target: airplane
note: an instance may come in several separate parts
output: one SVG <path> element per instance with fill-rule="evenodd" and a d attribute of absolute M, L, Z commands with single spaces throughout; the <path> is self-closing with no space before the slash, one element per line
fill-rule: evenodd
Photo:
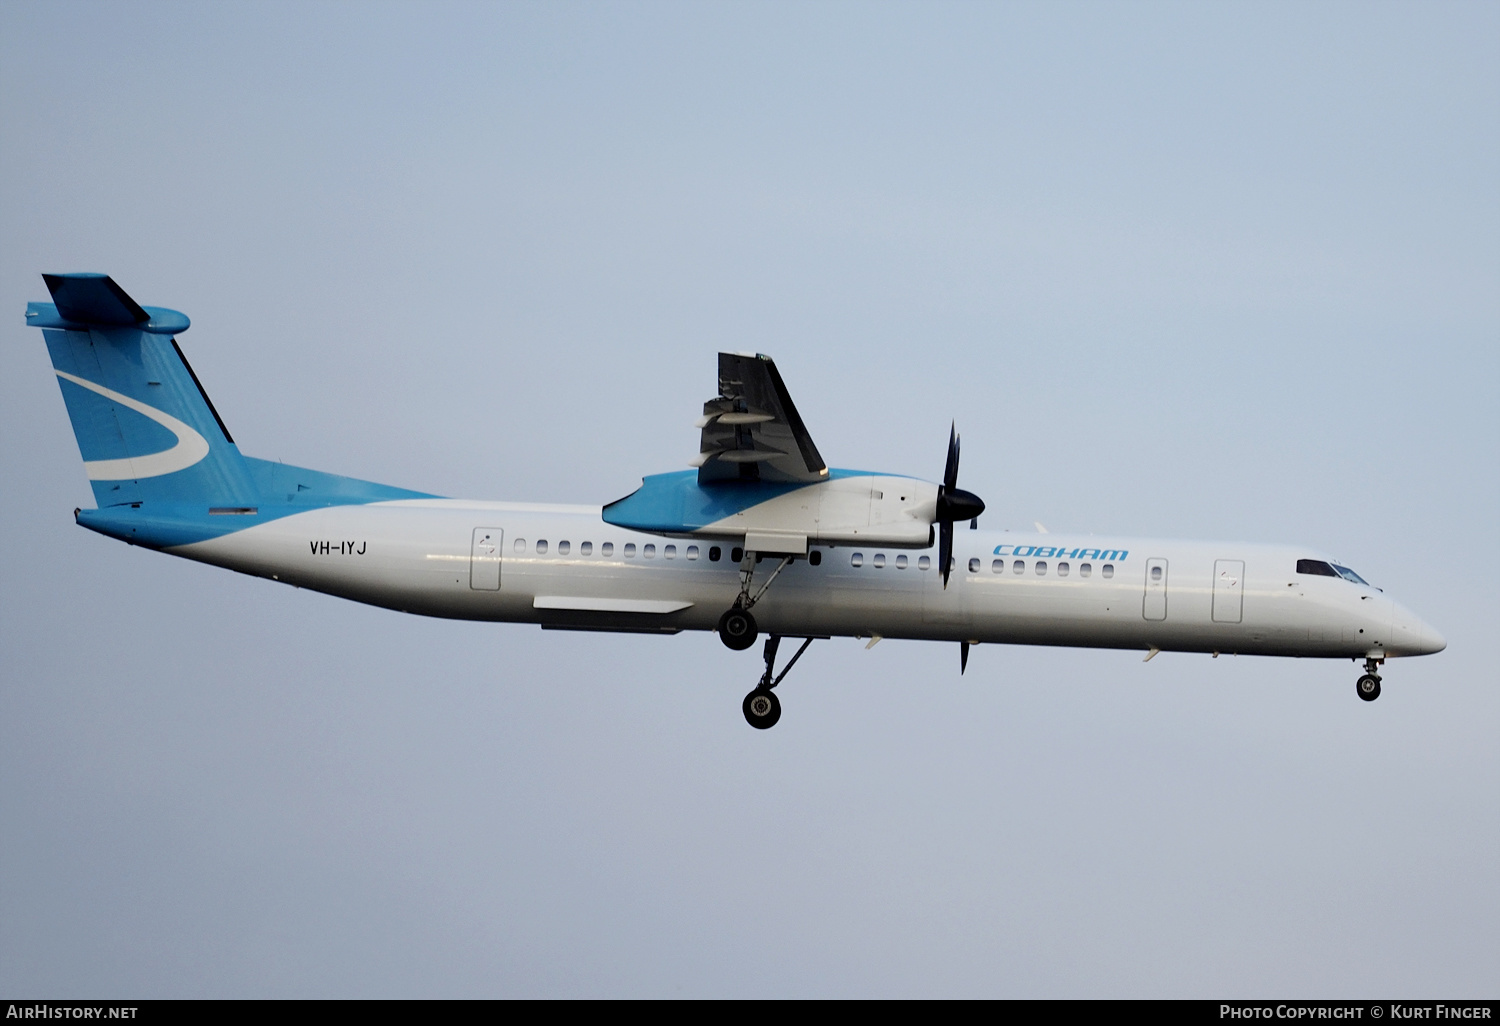
<path fill-rule="evenodd" d="M 964 673 L 971 645 L 996 643 L 1143 650 L 1148 661 L 1160 651 L 1363 659 L 1355 691 L 1366 702 L 1379 698 L 1385 659 L 1441 652 L 1447 644 L 1436 630 L 1328 554 L 1300 546 L 1174 540 L 979 530 L 984 501 L 957 486 L 961 440 L 952 428 L 942 481 L 827 467 L 769 356 L 720 352 L 716 393 L 703 404 L 698 454 L 688 469 L 646 476 L 639 490 L 603 506 L 463 501 L 242 455 L 177 342 L 191 321 L 173 309 L 140 306 L 106 274 L 44 274 L 53 303 L 28 303 L 26 323 L 42 329 L 97 506 L 73 511 L 78 525 L 127 543 L 376 606 L 433 617 L 537 624 L 546 629 L 675 634 L 685 630 L 716 631 L 726 647 L 743 652 L 765 634 L 762 677 L 741 703 L 750 726 L 770 729 L 782 715 L 776 689 L 813 640 L 841 637 L 957 642 Z M 783 638 L 802 642 L 779 673 L 775 665 Z"/>

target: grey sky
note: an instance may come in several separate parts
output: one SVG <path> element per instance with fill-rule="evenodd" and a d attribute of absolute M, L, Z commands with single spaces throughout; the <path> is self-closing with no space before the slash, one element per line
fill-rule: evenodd
<path fill-rule="evenodd" d="M 0 6 L 0 782 L 0 992 L 41 996 L 976 995 L 1001 996 L 1495 996 L 1500 987 L 1500 674 L 1486 645 L 1500 621 L 1489 551 L 1500 526 L 1500 8 L 1493 4 L 47 4 Z M 189 313 L 183 347 L 245 452 L 458 497 L 605 502 L 690 459 L 719 348 L 772 353 L 830 464 L 938 477 L 950 418 L 965 437 L 962 482 L 989 502 L 985 525 L 1297 542 L 1332 551 L 1444 632 L 1446 653 L 1389 664 L 1380 702 L 1357 701 L 1354 663 L 980 647 L 960 679 L 956 645 L 816 643 L 780 690 L 786 713 L 774 732 L 752 732 L 737 709 L 759 666 L 703 634 L 659 640 L 407 618 L 125 547 L 73 526 L 72 507 L 93 505 L 42 341 L 22 317 L 50 270 L 108 271 L 139 301 Z"/>

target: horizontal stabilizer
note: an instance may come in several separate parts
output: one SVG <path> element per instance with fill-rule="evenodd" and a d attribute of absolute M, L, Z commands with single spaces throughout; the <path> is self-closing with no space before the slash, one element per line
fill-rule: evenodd
<path fill-rule="evenodd" d="M 109 275 L 91 273 L 44 274 L 43 278 L 54 300 L 54 304 L 28 304 L 27 316 L 28 326 L 77 330 L 89 327 L 132 327 L 154 334 L 176 334 L 188 330 L 190 320 L 178 311 L 138 305 Z"/>
<path fill-rule="evenodd" d="M 132 326 L 149 320 L 149 315 L 121 288 L 108 275 L 87 273 L 70 274 L 44 274 L 43 278 L 52 295 L 59 313 L 66 319 L 81 323 L 121 326 Z"/>

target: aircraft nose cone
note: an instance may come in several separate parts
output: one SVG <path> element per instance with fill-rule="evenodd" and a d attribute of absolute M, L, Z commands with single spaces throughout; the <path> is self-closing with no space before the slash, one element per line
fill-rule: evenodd
<path fill-rule="evenodd" d="M 1438 653 L 1446 648 L 1446 641 L 1436 629 L 1399 604 L 1393 604 L 1393 635 L 1389 649 L 1391 655 L 1422 655 Z"/>
<path fill-rule="evenodd" d="M 1421 631 L 1422 643 L 1422 654 L 1433 654 L 1443 651 L 1446 647 L 1446 640 L 1436 629 L 1424 623 Z"/>

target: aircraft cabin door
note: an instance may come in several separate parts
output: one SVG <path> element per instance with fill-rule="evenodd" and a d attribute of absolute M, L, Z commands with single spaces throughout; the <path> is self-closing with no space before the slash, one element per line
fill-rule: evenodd
<path fill-rule="evenodd" d="M 1143 613 L 1144 620 L 1161 621 L 1167 618 L 1167 579 L 1168 561 L 1164 558 L 1152 558 L 1147 560 Z"/>
<path fill-rule="evenodd" d="M 472 590 L 498 591 L 500 587 L 503 530 L 498 528 L 475 528 L 472 533 L 470 586 Z"/>
<path fill-rule="evenodd" d="M 1225 623 L 1237 623 L 1242 622 L 1244 562 L 1239 560 L 1216 560 L 1214 568 L 1214 579 L 1212 605 L 1212 621 Z"/>

